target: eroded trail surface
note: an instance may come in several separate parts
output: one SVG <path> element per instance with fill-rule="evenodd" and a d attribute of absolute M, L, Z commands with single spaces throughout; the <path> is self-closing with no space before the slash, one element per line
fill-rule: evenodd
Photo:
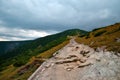
<path fill-rule="evenodd" d="M 45 61 L 32 75 L 33 76 L 30 76 L 28 80 L 120 80 L 120 57 L 116 55 L 115 56 L 113 52 L 101 51 L 103 50 L 97 51 L 96 51 L 88 46 L 87 45 L 79 44 L 74 41 L 74 39 L 71 39 L 70 43 L 64 47 L 60 50 L 55 53 L 54 53 L 53 57 L 48 60 Z"/>

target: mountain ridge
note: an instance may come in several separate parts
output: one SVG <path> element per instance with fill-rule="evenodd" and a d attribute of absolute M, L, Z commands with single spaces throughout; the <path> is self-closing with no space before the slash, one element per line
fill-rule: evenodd
<path fill-rule="evenodd" d="M 67 30 L 60 33 L 59 33 L 52 35 L 46 36 L 42 38 L 34 39 L 36 40 L 28 41 L 28 42 L 26 41 L 22 46 L 18 47 L 12 51 L 9 52 L 5 54 L 0 56 L 0 61 L 1 59 L 0 63 L 4 65 L 3 66 L 7 65 L 14 64 L 14 66 L 20 66 L 26 64 L 27 62 L 30 58 L 31 57 L 37 55 L 37 54 L 45 51 L 61 43 L 66 40 L 68 35 L 73 36 L 73 35 L 84 34 L 88 32 L 82 30 L 76 29 L 70 29 L 72 30 Z M 9 62 L 5 62 L 8 60 L 9 60 Z"/>
<path fill-rule="evenodd" d="M 81 44 L 85 44 L 88 45 L 96 50 L 104 49 L 105 50 L 111 48 L 110 50 L 115 52 L 116 50 L 118 53 L 119 49 L 119 40 L 116 40 L 116 38 L 120 39 L 120 23 L 116 23 L 118 24 L 111 25 L 106 27 L 94 29 L 93 31 L 87 32 L 82 30 L 76 29 L 68 30 L 61 33 L 56 33 L 58 34 L 51 35 L 44 37 L 44 39 L 39 38 L 34 40 L 32 40 L 34 41 L 29 43 L 31 44 L 24 44 L 22 48 L 23 52 L 15 54 L 15 56 L 13 56 L 9 59 L 5 59 L 8 60 L 9 60 L 9 64 L 3 64 L 3 67 L 7 66 L 6 67 L 6 68 L 1 69 L 2 71 L 0 74 L 1 74 L 4 76 L 0 77 L 0 79 L 4 77 L 10 73 L 3 73 L 5 72 L 9 72 L 5 70 L 13 70 L 11 77 L 6 77 L 7 79 L 5 80 L 10 80 L 19 79 L 26 80 L 35 70 L 39 66 L 45 61 L 41 59 L 47 59 L 53 56 L 53 53 L 57 51 L 67 44 L 69 43 L 70 36 L 76 36 L 76 37 L 75 41 Z M 17 52 L 19 51 L 19 47 L 16 51 Z M 44 42 L 41 44 L 39 43 Z M 7 62 L 2 61 L 5 63 Z M 111 38 L 108 37 L 111 36 Z M 115 45 L 115 49 L 114 47 Z M 117 49 L 118 47 L 118 51 Z M 13 54 L 12 52 L 11 54 Z M 82 35 L 81 33 L 82 32 Z"/>

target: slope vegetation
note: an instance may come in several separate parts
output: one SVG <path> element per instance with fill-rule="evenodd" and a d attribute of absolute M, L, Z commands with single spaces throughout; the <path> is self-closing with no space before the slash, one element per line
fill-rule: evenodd
<path fill-rule="evenodd" d="M 86 44 L 94 48 L 94 49 L 98 49 L 99 46 L 99 49 L 104 49 L 110 51 L 119 52 L 120 54 L 120 23 L 116 23 L 116 24 L 100 28 L 95 29 L 87 34 L 87 35 L 80 36 L 77 38 L 76 39 L 77 42 L 81 43 Z"/>

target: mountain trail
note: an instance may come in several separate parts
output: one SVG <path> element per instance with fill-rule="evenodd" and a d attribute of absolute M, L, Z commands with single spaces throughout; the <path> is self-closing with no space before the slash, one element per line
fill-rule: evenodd
<path fill-rule="evenodd" d="M 100 51 L 96 51 L 92 48 L 91 48 L 87 45 L 82 44 L 78 44 L 74 39 L 71 39 L 69 44 L 64 47 L 55 53 L 54 52 L 53 57 L 47 60 L 27 79 L 30 80 L 120 80 L 120 57 L 114 54 L 114 52 L 110 52 L 101 50 Z"/>

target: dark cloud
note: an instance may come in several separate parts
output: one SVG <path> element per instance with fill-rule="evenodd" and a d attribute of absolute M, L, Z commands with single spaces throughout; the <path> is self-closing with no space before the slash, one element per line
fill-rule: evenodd
<path fill-rule="evenodd" d="M 104 26 L 110 24 L 112 24 L 120 21 L 120 11 L 119 6 L 120 0 L 80 0 L 0 0 L 0 28 L 4 28 L 3 27 L 11 29 L 21 29 L 27 31 L 27 30 L 42 31 L 46 32 L 55 33 L 50 31 L 56 31 L 54 32 L 61 31 L 67 29 L 74 28 L 78 28 L 86 30 L 91 30 L 94 28 Z M 0 33 L 1 35 L 4 33 Z M 24 37 L 23 35 L 20 37 Z M 10 34 L 5 34 L 7 35 L 11 34 L 9 33 Z M 12 33 L 11 35 L 13 35 Z"/>

